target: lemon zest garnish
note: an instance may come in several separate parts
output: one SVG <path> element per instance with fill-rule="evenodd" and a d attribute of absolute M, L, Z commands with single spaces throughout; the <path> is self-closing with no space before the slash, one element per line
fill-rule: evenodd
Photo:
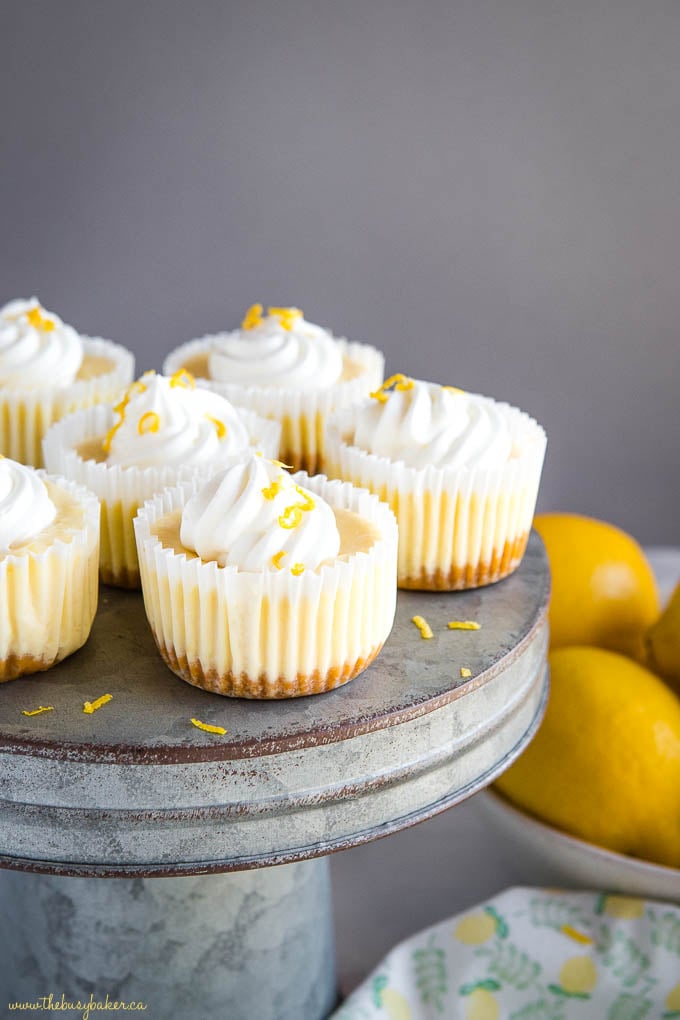
<path fill-rule="evenodd" d="M 472 672 L 469 668 L 465 667 L 460 667 L 460 678 L 468 678 L 472 676 Z"/>
<path fill-rule="evenodd" d="M 271 485 L 262 489 L 261 491 L 266 500 L 270 500 L 274 499 L 281 489 L 281 482 L 278 480 L 274 480 Z"/>
<path fill-rule="evenodd" d="M 457 387 L 448 385 L 444 385 L 440 388 L 454 394 L 463 394 L 465 391 Z"/>
<path fill-rule="evenodd" d="M 316 505 L 312 496 L 299 486 L 297 484 L 295 487 L 297 493 L 303 498 L 304 502 L 300 504 L 298 504 L 303 512 L 307 512 L 313 510 Z"/>
<path fill-rule="evenodd" d="M 299 562 L 295 563 L 291 569 L 291 573 L 295 576 L 300 576 L 304 572 L 305 568 L 304 564 Z"/>
<path fill-rule="evenodd" d="M 41 706 L 35 710 L 22 710 L 22 715 L 30 717 L 54 710 L 53 706 Z"/>
<path fill-rule="evenodd" d="M 563 924 L 559 930 L 570 938 L 579 943 L 585 945 L 594 943 L 594 940 L 588 935 L 579 931 L 568 924 Z"/>
<path fill-rule="evenodd" d="M 110 451 L 112 441 L 115 434 L 122 424 L 123 422 L 121 417 L 121 421 L 117 422 L 107 433 L 102 443 L 102 448 L 107 455 Z"/>
<path fill-rule="evenodd" d="M 477 631 L 482 628 L 478 622 L 470 620 L 461 621 L 457 620 L 448 621 L 448 628 L 452 630 Z"/>
<path fill-rule="evenodd" d="M 123 401 L 126 405 L 135 394 L 147 392 L 148 387 L 141 379 L 155 375 L 154 370 L 148 370 L 141 378 L 134 381 L 127 389 L 123 398 Z"/>
<path fill-rule="evenodd" d="M 277 318 L 282 328 L 286 331 L 291 331 L 297 321 L 303 317 L 302 311 L 294 307 L 278 307 L 270 306 L 268 309 L 268 315 Z"/>
<path fill-rule="evenodd" d="M 227 730 L 223 727 L 204 723 L 194 718 L 191 718 L 191 723 L 197 728 L 203 731 L 220 735 L 226 734 Z"/>
<path fill-rule="evenodd" d="M 261 325 L 263 322 L 262 314 L 263 310 L 263 306 L 260 304 L 254 304 L 249 307 L 241 323 L 241 328 L 246 331 L 252 330 Z"/>
<path fill-rule="evenodd" d="M 272 556 L 271 561 L 272 565 L 278 570 L 282 569 L 281 564 L 281 560 L 286 554 L 284 550 L 279 551 L 279 552 Z"/>
<path fill-rule="evenodd" d="M 47 332 L 54 330 L 55 326 L 54 320 L 45 315 L 39 304 L 27 312 L 27 319 L 29 323 L 33 328 Z"/>
<path fill-rule="evenodd" d="M 91 714 L 93 713 L 107 703 L 112 700 L 112 694 L 104 694 L 93 702 L 85 701 L 83 705 L 83 713 L 87 714 Z"/>
<path fill-rule="evenodd" d="M 181 368 L 171 376 L 169 383 L 171 388 L 178 387 L 191 389 L 195 389 L 195 380 L 193 375 L 185 368 Z"/>
<path fill-rule="evenodd" d="M 405 391 L 412 389 L 415 385 L 413 379 L 408 377 L 401 373 L 396 373 L 383 382 L 377 390 L 369 394 L 371 398 L 375 399 L 382 403 L 386 402 L 392 390 Z"/>
<path fill-rule="evenodd" d="M 301 506 L 297 504 L 293 504 L 285 509 L 282 515 L 278 519 L 279 524 L 283 529 L 291 530 L 299 526 L 302 520 L 302 510 Z"/>
<path fill-rule="evenodd" d="M 281 468 L 288 470 L 292 470 L 293 465 L 283 463 L 282 461 L 276 460 L 270 460 L 270 463 Z"/>
<path fill-rule="evenodd" d="M 158 432 L 160 427 L 160 418 L 157 412 L 149 411 L 143 414 L 139 420 L 137 428 L 140 435 Z"/>
<path fill-rule="evenodd" d="M 209 415 L 204 416 L 214 425 L 217 431 L 218 439 L 222 440 L 222 439 L 226 438 L 228 432 L 226 424 L 218 419 Z"/>
<path fill-rule="evenodd" d="M 412 617 L 412 621 L 418 629 L 423 639 L 429 639 L 433 637 L 433 633 L 427 621 L 422 616 L 418 615 Z"/>

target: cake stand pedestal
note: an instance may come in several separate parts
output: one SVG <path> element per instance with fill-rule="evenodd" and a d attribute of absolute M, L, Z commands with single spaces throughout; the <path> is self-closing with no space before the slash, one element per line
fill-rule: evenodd
<path fill-rule="evenodd" d="M 103 588 L 93 633 L 85 648 L 55 669 L 0 687 L 0 867 L 0 905 L 4 934 L 0 965 L 0 1005 L 44 1001 L 143 1003 L 148 1020 L 203 1020 L 211 1015 L 237 1020 L 322 1020 L 334 1006 L 335 990 L 328 854 L 394 832 L 452 806 L 492 781 L 521 751 L 538 726 L 546 701 L 548 568 L 540 540 L 533 534 L 523 563 L 513 576 L 491 587 L 463 593 L 400 592 L 394 630 L 376 662 L 351 684 L 325 695 L 278 702 L 233 701 L 198 690 L 173 677 L 158 655 L 145 619 L 140 595 Z M 109 692 L 113 699 L 92 715 L 82 714 L 83 703 Z M 410 619 L 418 613 L 430 623 L 435 637 L 424 641 Z M 191 718 L 227 728 L 224 737 L 194 728 Z M 479 621 L 478 631 L 449 630 L 451 619 Z M 21 713 L 48 704 L 55 710 L 28 718 Z"/>

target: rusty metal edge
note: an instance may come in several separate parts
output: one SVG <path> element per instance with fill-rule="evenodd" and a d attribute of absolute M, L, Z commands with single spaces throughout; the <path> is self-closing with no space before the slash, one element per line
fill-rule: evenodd
<path fill-rule="evenodd" d="M 147 864 L 118 867 L 105 864 L 86 864 L 19 858 L 0 854 L 0 868 L 67 877 L 115 878 L 155 878 L 228 873 L 282 865 L 325 856 L 382 838 L 425 821 L 460 803 L 489 785 L 513 763 L 533 737 L 542 721 L 547 705 L 549 690 L 549 673 L 547 663 L 542 676 L 543 689 L 540 703 L 529 727 L 517 744 L 491 769 L 464 788 L 420 810 L 347 837 L 300 848 L 269 856 L 243 858 L 235 861 L 175 863 L 155 866 Z"/>

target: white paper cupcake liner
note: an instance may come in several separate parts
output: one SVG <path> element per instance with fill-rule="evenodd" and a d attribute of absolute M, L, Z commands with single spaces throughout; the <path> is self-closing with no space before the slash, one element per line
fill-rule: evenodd
<path fill-rule="evenodd" d="M 354 434 L 357 406 L 339 411 L 330 418 L 326 435 L 326 462 L 328 474 L 369 489 L 390 505 L 399 523 L 398 585 L 403 588 L 451 590 L 474 588 L 500 580 L 518 567 L 525 550 L 533 517 L 546 446 L 546 433 L 529 415 L 507 404 L 497 405 L 506 413 L 513 441 L 520 454 L 498 469 L 415 467 L 364 451 L 348 442 Z"/>
<path fill-rule="evenodd" d="M 103 583 L 126 588 L 140 588 L 140 579 L 133 525 L 133 520 L 138 508 L 147 499 L 164 488 L 193 477 L 205 479 L 221 466 L 212 464 L 139 468 L 117 466 L 82 458 L 74 448 L 84 441 L 106 435 L 114 423 L 115 417 L 111 405 L 98 405 L 65 417 L 49 429 L 43 441 L 43 453 L 48 470 L 61 474 L 85 486 L 95 493 L 101 503 L 100 575 Z M 240 416 L 246 427 L 253 443 L 253 447 L 267 457 L 277 458 L 280 433 L 280 424 L 262 418 L 247 409 L 239 410 Z"/>
<path fill-rule="evenodd" d="M 360 372 L 354 377 L 319 390 L 302 390 L 260 386 L 245 386 L 211 380 L 197 376 L 197 384 L 208 388 L 224 396 L 237 406 L 248 407 L 265 417 L 277 420 L 282 423 L 281 459 L 286 463 L 314 474 L 324 469 L 324 445 L 325 423 L 332 412 L 362 399 L 382 383 L 384 370 L 384 357 L 381 352 L 366 343 L 352 342 L 342 338 L 335 338 L 335 342 L 340 346 L 344 361 L 352 363 Z M 215 334 L 185 343 L 168 355 L 163 366 L 163 373 L 170 376 L 199 356 L 206 354 L 219 342 L 223 334 Z"/>
<path fill-rule="evenodd" d="M 43 465 L 41 443 L 44 434 L 52 424 L 73 411 L 103 403 L 112 403 L 121 391 L 131 383 L 134 375 L 134 355 L 119 344 L 99 338 L 81 337 L 85 355 L 106 358 L 114 362 L 114 369 L 88 379 L 82 379 L 64 387 L 16 388 L 7 386 L 0 388 L 0 453 L 23 464 L 39 467 Z"/>
<path fill-rule="evenodd" d="M 157 495 L 140 509 L 135 524 L 145 608 L 160 653 L 172 671 L 189 683 L 222 695 L 264 699 L 294 697 L 326 691 L 349 681 L 370 664 L 391 631 L 396 605 L 396 521 L 389 509 L 368 492 L 321 476 L 311 478 L 301 471 L 295 481 L 323 497 L 332 507 L 350 509 L 374 524 L 381 535 L 367 552 L 359 552 L 294 577 L 289 571 L 247 572 L 175 553 L 150 532 L 151 525 L 162 515 L 181 508 L 199 486 L 194 481 Z"/>
<path fill-rule="evenodd" d="M 47 482 L 75 497 L 83 512 L 82 527 L 64 526 L 63 534 L 42 551 L 10 552 L 0 557 L 0 682 L 49 668 L 82 646 L 88 638 L 97 607 L 99 546 L 99 503 L 92 493 L 68 480 L 40 471 L 39 475 Z"/>

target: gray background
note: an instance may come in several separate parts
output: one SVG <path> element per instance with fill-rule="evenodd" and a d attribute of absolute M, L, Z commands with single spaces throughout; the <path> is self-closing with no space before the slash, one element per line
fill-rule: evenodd
<path fill-rule="evenodd" d="M 165 352 L 186 338 L 236 324 L 249 303 L 297 304 L 312 320 L 384 348 L 389 368 L 505 398 L 534 414 L 548 430 L 549 446 L 540 506 L 588 512 L 614 521 L 649 543 L 680 543 L 678 428 L 680 361 L 680 4 L 675 0 L 396 0 L 255 0 L 243 3 L 79 0 L 4 2 L 0 8 L 0 193 L 1 199 L 0 300 L 33 294 L 82 331 L 118 338 L 136 352 L 140 369 L 159 366 Z"/>

